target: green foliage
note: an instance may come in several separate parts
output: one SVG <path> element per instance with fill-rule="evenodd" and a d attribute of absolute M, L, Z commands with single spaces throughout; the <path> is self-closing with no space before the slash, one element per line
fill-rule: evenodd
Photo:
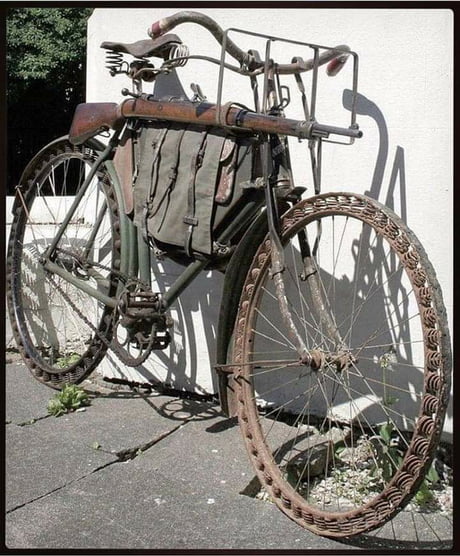
<path fill-rule="evenodd" d="M 86 35 L 87 18 L 91 15 L 93 8 L 26 8 L 8 8 L 6 23 L 6 39 L 8 131 L 8 193 L 12 194 L 14 184 L 18 183 L 22 170 L 33 155 L 49 141 L 68 132 L 75 105 L 84 101 L 85 81 Z"/>
<path fill-rule="evenodd" d="M 8 95 L 13 96 L 30 86 L 31 82 L 36 81 L 64 80 L 70 88 L 77 86 L 78 82 L 73 74 L 77 70 L 82 71 L 86 45 L 86 21 L 92 12 L 92 8 L 12 8 L 8 10 L 7 25 L 7 51 Z"/>
<path fill-rule="evenodd" d="M 435 468 L 432 464 L 426 476 L 426 480 L 430 483 L 434 484 L 439 482 L 440 478 L 438 473 Z"/>
<path fill-rule="evenodd" d="M 392 423 L 389 422 L 379 427 L 379 442 L 378 449 L 374 449 L 374 454 L 377 464 L 372 471 L 373 476 L 380 474 L 382 478 L 385 482 L 389 482 L 402 462 L 402 454 L 400 450 L 391 444 L 394 427 Z M 415 503 L 421 506 L 425 505 L 433 501 L 434 497 L 430 487 L 439 481 L 439 476 L 433 464 L 431 465 L 414 498 Z"/>
<path fill-rule="evenodd" d="M 419 506 L 423 506 L 431 502 L 434 498 L 434 496 L 430 489 L 429 484 L 426 478 L 421 484 L 414 498 L 415 503 L 419 505 Z"/>
<path fill-rule="evenodd" d="M 54 364 L 55 367 L 61 368 L 65 368 L 69 367 L 79 361 L 81 357 L 80 355 L 76 353 L 72 353 L 72 354 L 65 356 L 59 357 Z"/>
<path fill-rule="evenodd" d="M 379 427 L 379 435 L 386 444 L 389 444 L 391 439 L 391 435 L 394 429 L 393 425 L 389 422 Z"/>
<path fill-rule="evenodd" d="M 402 461 L 402 453 L 397 446 L 392 444 L 392 434 L 394 429 L 393 424 L 389 422 L 379 426 L 378 434 L 370 439 L 370 443 L 372 447 L 374 464 L 371 471 L 372 475 L 376 477 L 380 477 L 384 482 L 389 482 L 394 474 L 395 470 L 399 467 Z"/>
<path fill-rule="evenodd" d="M 414 500 L 419 506 L 423 506 L 430 503 L 434 501 L 435 498 L 432 491 L 432 486 L 440 481 L 440 478 L 433 464 L 432 464 L 429 470 L 421 484 L 414 498 Z"/>
<path fill-rule="evenodd" d="M 90 405 L 90 401 L 88 395 L 82 389 L 75 385 L 65 385 L 62 390 L 62 391 L 55 395 L 48 403 L 47 409 L 50 414 L 58 417 L 71 411 L 74 411 L 80 407 Z"/>

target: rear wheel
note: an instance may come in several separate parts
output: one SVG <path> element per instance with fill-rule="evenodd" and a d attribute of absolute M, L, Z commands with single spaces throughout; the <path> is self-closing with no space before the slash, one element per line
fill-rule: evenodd
<path fill-rule="evenodd" d="M 325 194 L 299 203 L 283 217 L 282 227 L 285 261 L 284 280 L 288 306 L 295 327 L 314 358 L 311 364 L 301 362 L 282 317 L 270 272 L 270 239 L 261 244 L 247 275 L 236 324 L 232 359 L 236 373 L 239 420 L 246 445 L 259 479 L 273 501 L 294 521 L 318 534 L 329 536 L 350 536 L 376 528 L 395 515 L 417 491 L 429 467 L 441 434 L 450 388 L 450 346 L 445 311 L 436 277 L 422 247 L 403 222 L 385 207 L 366 197 L 348 194 Z"/>
<path fill-rule="evenodd" d="M 110 297 L 115 295 L 118 281 L 117 272 L 120 261 L 120 240 L 118 207 L 106 168 L 102 166 L 87 188 L 52 253 L 50 247 L 65 216 L 82 187 L 91 166 L 97 157 L 97 152 L 88 146 L 73 146 L 65 139 L 45 149 L 35 164 L 33 173 L 28 182 L 18 189 L 8 248 L 7 267 L 7 294 L 10 318 L 15 339 L 26 364 L 38 380 L 57 388 L 67 383 L 79 383 L 93 370 L 104 356 L 111 339 L 113 324 L 113 310 L 79 288 L 78 284 L 86 285 Z M 44 266 L 47 259 L 70 274 L 77 283 L 73 284 Z"/>

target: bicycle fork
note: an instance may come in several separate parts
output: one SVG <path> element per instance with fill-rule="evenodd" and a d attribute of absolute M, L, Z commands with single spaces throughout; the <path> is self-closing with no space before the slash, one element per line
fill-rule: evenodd
<path fill-rule="evenodd" d="M 299 362 L 314 369 L 320 369 L 326 364 L 333 363 L 339 371 L 352 361 L 324 298 L 314 254 L 311 250 L 305 230 L 300 230 L 297 234 L 303 266 L 303 272 L 299 279 L 307 283 L 313 307 L 319 317 L 319 323 L 335 347 L 334 352 L 328 352 L 318 349 L 308 349 L 294 321 L 285 288 L 284 274 L 286 269 L 284 251 L 280 236 L 279 216 L 273 184 L 269 176 L 269 141 L 265 140 L 262 144 L 263 172 L 268 220 L 269 233 L 271 244 L 271 266 L 270 275 L 273 280 L 283 322 L 286 327 L 288 336 L 299 355 Z"/>

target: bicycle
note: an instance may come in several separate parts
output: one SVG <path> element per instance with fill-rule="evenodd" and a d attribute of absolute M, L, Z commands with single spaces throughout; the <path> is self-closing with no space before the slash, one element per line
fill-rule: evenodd
<path fill-rule="evenodd" d="M 29 162 L 17 187 L 7 261 L 7 299 L 14 336 L 27 366 L 38 380 L 54 389 L 86 379 L 111 349 L 125 365 L 140 366 L 153 350 L 165 350 L 171 342 L 169 308 L 203 270 L 216 269 L 226 273 L 218 327 L 216 371 L 219 379 L 219 398 L 224 414 L 237 417 L 256 475 L 272 500 L 291 520 L 321 536 L 350 537 L 381 526 L 409 503 L 425 478 L 440 438 L 450 390 L 451 354 L 445 307 L 434 271 L 414 233 L 391 210 L 369 197 L 351 193 L 321 193 L 321 145 L 335 135 L 353 141 L 362 135 L 356 122 L 358 55 L 346 46 L 327 47 L 234 29 L 223 31 L 210 17 L 194 12 L 179 12 L 150 26 L 150 39 L 130 44 L 103 42 L 111 75 L 128 74 L 134 89 L 121 91 L 127 98 L 121 103 L 90 103 L 77 106 L 69 136 L 50 143 Z M 351 57 L 353 61 L 351 116 L 348 128 L 317 122 L 315 112 L 319 67 L 328 63 L 327 72 L 334 76 Z M 179 80 L 176 70 L 196 58 L 219 66 L 218 98 L 215 104 L 207 102 L 197 85 L 190 101 Z M 193 55 L 171 30 L 187 21 L 207 28 L 222 46 L 220 59 Z M 304 188 L 293 185 L 288 136 L 308 142 L 315 194 L 303 199 Z M 221 103 L 224 72 L 248 76 L 254 97 L 254 110 L 237 103 Z M 150 256 L 173 259 L 186 269 L 166 291 L 157 291 Z M 295 58 L 289 63 L 276 63 L 269 54 L 275 40 L 314 50 L 312 59 Z M 291 92 L 280 82 L 284 75 L 294 75 L 304 112 L 304 120 L 285 118 Z M 265 56 L 239 48 L 229 33 L 241 33 L 266 40 Z M 301 75 L 310 71 L 312 76 L 309 100 Z M 154 83 L 153 95 L 143 92 L 143 82 Z M 157 68 L 150 58 L 163 60 Z M 225 61 L 229 54 L 239 65 Z"/>

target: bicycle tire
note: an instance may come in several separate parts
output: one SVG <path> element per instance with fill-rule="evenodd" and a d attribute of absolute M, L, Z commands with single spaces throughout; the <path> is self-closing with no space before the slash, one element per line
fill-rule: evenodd
<path fill-rule="evenodd" d="M 81 382 L 93 371 L 105 355 L 112 336 L 114 311 L 57 275 L 43 269 L 42 260 L 64 216 L 83 183 L 86 173 L 99 155 L 91 143 L 75 146 L 64 138 L 43 149 L 36 158 L 27 181 L 18 188 L 8 246 L 7 263 L 7 299 L 13 335 L 25 363 L 37 380 L 53 388 Z M 116 294 L 120 261 L 120 238 L 119 209 L 107 169 L 102 165 L 88 187 L 56 248 L 53 258 L 54 262 L 111 297 Z"/>
<path fill-rule="evenodd" d="M 269 237 L 261 244 L 245 280 L 237 318 L 232 358 L 237 389 L 239 425 L 251 460 L 261 484 L 272 501 L 295 522 L 317 534 L 332 537 L 350 537 L 381 526 L 409 503 L 424 479 L 440 439 L 450 391 L 451 354 L 446 314 L 435 273 L 416 237 L 392 211 L 366 196 L 333 192 L 302 201 L 285 214 L 280 225 L 285 257 L 284 279 L 291 316 L 307 347 L 321 357 L 316 369 L 301 363 L 284 326 L 270 273 L 271 245 Z M 323 301 L 314 303 L 300 252 L 299 234 L 306 230 L 309 246 L 316 248 L 314 272 L 319 280 Z M 318 306 L 328 310 L 329 317 L 319 314 Z M 334 336 L 327 321 L 334 323 Z"/>

